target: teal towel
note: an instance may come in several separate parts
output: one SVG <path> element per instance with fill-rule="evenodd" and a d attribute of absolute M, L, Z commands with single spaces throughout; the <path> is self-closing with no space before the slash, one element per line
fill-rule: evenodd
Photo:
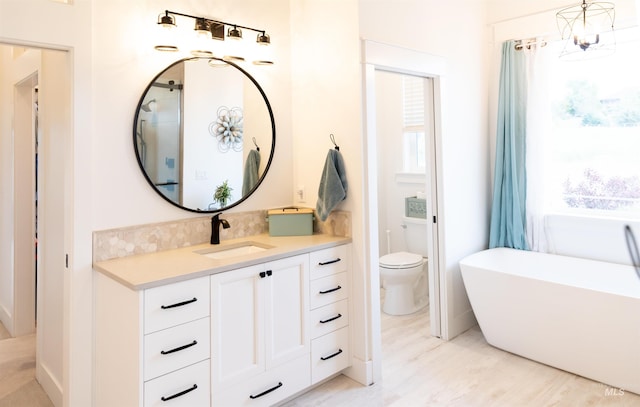
<path fill-rule="evenodd" d="M 347 187 L 347 181 L 344 162 L 341 154 L 337 149 L 333 149 L 328 152 L 320 182 L 318 193 L 318 198 L 316 206 L 316 212 L 321 220 L 325 221 L 333 209 L 342 201 L 346 199 Z"/>
<path fill-rule="evenodd" d="M 242 192 L 242 196 L 246 196 L 255 186 L 259 179 L 260 156 L 259 152 L 255 150 L 251 150 L 248 155 L 245 164 L 243 179 Z"/>

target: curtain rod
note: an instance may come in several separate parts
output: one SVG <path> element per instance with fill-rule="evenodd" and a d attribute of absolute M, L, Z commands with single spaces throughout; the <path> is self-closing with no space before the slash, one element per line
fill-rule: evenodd
<path fill-rule="evenodd" d="M 547 45 L 547 41 L 543 39 L 528 39 L 524 40 L 516 40 L 516 42 L 515 47 L 514 45 L 515 50 L 521 50 L 524 48 L 529 49 L 533 46 L 545 47 Z"/>

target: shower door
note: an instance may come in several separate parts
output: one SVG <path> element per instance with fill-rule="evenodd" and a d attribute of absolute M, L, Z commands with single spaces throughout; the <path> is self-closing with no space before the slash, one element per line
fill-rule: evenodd
<path fill-rule="evenodd" d="M 141 161 L 154 185 L 169 199 L 175 202 L 182 202 L 181 145 L 182 133 L 182 77 L 179 81 L 160 78 L 153 83 L 142 106 L 138 120 L 139 126 L 137 141 Z"/>

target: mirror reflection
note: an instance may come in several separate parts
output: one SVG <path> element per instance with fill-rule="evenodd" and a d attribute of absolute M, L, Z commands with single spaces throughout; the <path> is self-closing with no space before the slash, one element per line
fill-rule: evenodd
<path fill-rule="evenodd" d="M 134 146 L 138 162 L 147 180 L 162 197 L 175 205 L 187 210 L 199 212 L 215 212 L 237 205 L 249 196 L 260 184 L 270 165 L 275 147 L 275 126 L 270 105 L 261 87 L 248 73 L 233 63 L 211 58 L 191 58 L 176 62 L 156 76 L 142 95 L 134 120 Z"/>

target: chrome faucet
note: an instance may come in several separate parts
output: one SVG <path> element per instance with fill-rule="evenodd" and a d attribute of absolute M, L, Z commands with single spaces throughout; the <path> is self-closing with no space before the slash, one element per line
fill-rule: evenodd
<path fill-rule="evenodd" d="M 227 220 L 219 218 L 220 212 L 212 217 L 211 222 L 211 235 L 210 244 L 220 244 L 220 232 L 219 229 L 221 224 L 224 229 L 230 228 L 230 224 Z"/>

